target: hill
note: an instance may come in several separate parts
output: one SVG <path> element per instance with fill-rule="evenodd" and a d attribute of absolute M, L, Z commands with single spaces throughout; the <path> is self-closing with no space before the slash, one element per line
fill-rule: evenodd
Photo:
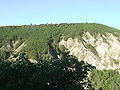
<path fill-rule="evenodd" d="M 120 46 L 120 31 L 114 28 L 105 25 L 94 23 L 72 23 L 68 24 L 66 23 L 63 23 L 59 24 L 49 24 L 33 25 L 13 26 L 8 26 L 0 27 L 0 57 L 3 59 L 8 59 L 12 58 L 12 55 L 17 53 L 24 52 L 28 55 L 31 60 L 36 60 L 40 58 L 48 59 L 52 57 L 56 56 L 56 52 L 53 51 L 58 49 L 58 48 L 63 51 L 69 51 L 70 53 L 71 54 L 75 56 L 81 61 L 81 60 L 85 61 L 94 66 L 98 69 L 119 69 L 120 67 L 119 61 L 120 51 L 119 44 Z"/>
<path fill-rule="evenodd" d="M 69 90 L 77 90 L 81 89 L 90 90 L 119 90 L 120 86 L 119 82 L 120 80 L 120 73 L 119 75 L 120 67 L 120 31 L 116 29 L 102 24 L 92 23 L 71 23 L 69 24 L 65 23 L 60 24 L 48 24 L 34 25 L 12 26 L 6 26 L 0 27 L 0 84 L 0 90 L 17 90 L 15 89 L 21 90 L 28 89 L 33 90 L 48 89 L 61 90 L 60 88 L 67 90 L 69 87 Z M 94 65 L 96 69 L 92 69 Z"/>

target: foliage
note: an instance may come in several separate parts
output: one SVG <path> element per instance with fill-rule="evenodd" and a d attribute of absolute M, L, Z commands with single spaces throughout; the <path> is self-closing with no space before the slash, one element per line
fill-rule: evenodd
<path fill-rule="evenodd" d="M 118 32 L 120 32 L 119 30 L 100 24 L 90 23 L 74 23 L 66 24 L 68 23 L 63 23 L 61 24 L 50 24 L 32 25 L 14 26 L 8 26 L 0 27 L 0 47 L 1 47 L 9 43 L 10 42 L 15 42 L 18 41 L 17 45 L 14 47 L 17 48 L 24 42 L 26 46 L 22 48 L 21 52 L 23 52 L 27 53 L 30 58 L 35 59 L 44 57 L 49 56 L 49 50 L 48 41 L 52 38 L 54 45 L 56 44 L 58 47 L 58 43 L 62 38 L 67 39 L 70 37 L 75 38 L 79 38 L 81 41 L 81 37 L 83 33 L 83 32 L 87 32 L 87 31 L 94 35 L 96 35 L 96 33 L 100 33 L 105 34 L 104 32 L 110 32 L 114 34 L 115 35 L 119 36 Z M 13 43 L 10 43 L 11 44 Z"/>
<path fill-rule="evenodd" d="M 90 77 L 90 81 L 91 81 L 93 86 L 95 89 L 96 90 L 120 90 L 120 82 L 119 84 L 120 80 L 120 75 L 118 71 L 114 70 L 99 70 L 93 69 L 95 70 L 92 70 Z"/>
<path fill-rule="evenodd" d="M 10 56 L 10 52 L 8 51 L 0 50 L 0 60 L 4 60 L 9 58 Z"/>
<path fill-rule="evenodd" d="M 17 56 L 15 54 L 15 57 L 17 57 L 16 61 L 11 62 L 7 61 L 0 61 L 0 90 L 84 90 L 83 85 L 87 87 L 92 89 L 89 82 L 85 82 L 88 72 L 89 71 L 93 68 L 92 66 L 83 62 L 80 62 L 75 58 L 65 53 L 63 54 L 61 54 L 61 59 L 59 58 L 53 58 L 50 60 L 42 60 L 42 59 L 36 64 L 29 62 L 29 60 L 26 54 L 24 53 L 22 53 Z"/>
<path fill-rule="evenodd" d="M 93 53 L 95 54 L 93 55 L 98 55 L 98 53 L 95 48 L 95 47 L 88 43 L 87 46 L 88 49 Z"/>

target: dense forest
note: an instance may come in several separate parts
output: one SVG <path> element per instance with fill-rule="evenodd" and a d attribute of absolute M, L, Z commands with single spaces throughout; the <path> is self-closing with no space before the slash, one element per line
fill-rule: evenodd
<path fill-rule="evenodd" d="M 23 45 L 27 47 L 21 49 L 20 52 L 24 52 L 27 53 L 29 57 L 34 59 L 41 58 L 45 57 L 43 58 L 49 57 L 50 52 L 49 51 L 49 47 L 48 43 L 51 41 L 53 41 L 52 44 L 54 48 L 58 48 L 56 47 L 61 39 L 65 39 L 65 40 L 70 37 L 75 38 L 75 37 L 81 39 L 82 33 L 83 33 L 87 31 L 91 33 L 92 34 L 96 35 L 98 33 L 96 32 L 103 33 L 104 35 L 104 31 L 109 32 L 111 32 L 117 35 L 118 30 L 101 24 L 89 23 L 83 23 L 79 24 L 75 23 L 77 24 L 55 24 L 31 25 L 16 26 L 12 26 L 0 27 L 0 47 L 3 48 L 5 48 L 3 49 L 1 49 L 3 51 L 0 51 L 0 52 L 4 52 L 4 50 L 7 49 L 7 51 L 12 52 L 16 50 L 20 45 L 25 44 Z"/>
<path fill-rule="evenodd" d="M 70 37 L 74 38 L 78 38 L 81 42 L 81 38 L 84 32 L 89 32 L 94 36 L 94 38 L 97 33 L 106 34 L 103 32 L 109 32 L 119 37 L 120 37 L 118 33 L 120 33 L 120 31 L 114 28 L 105 25 L 93 23 L 74 23 L 66 24 L 68 23 L 63 23 L 61 24 L 48 24 L 34 25 L 12 26 L 4 26 L 0 27 L 0 90 L 84 90 L 86 87 L 86 90 L 120 90 L 120 75 L 118 71 L 116 70 L 97 70 L 92 66 L 82 61 L 78 61 L 75 57 L 68 55 L 68 53 L 64 52 L 65 48 L 66 47 L 58 47 L 59 42 L 63 39 L 66 40 Z M 38 61 L 36 62 L 38 63 L 32 63 L 28 60 L 30 59 Z M 58 57 L 59 54 L 59 59 Z"/>
<path fill-rule="evenodd" d="M 95 69 L 91 71 L 90 80 L 92 83 L 93 87 L 95 87 L 95 90 L 120 90 L 120 73 L 116 70 L 97 70 Z"/>
<path fill-rule="evenodd" d="M 88 64 L 83 62 L 79 62 L 75 57 L 69 55 L 68 53 L 63 52 L 61 53 L 60 54 L 61 58 L 54 58 L 47 60 L 42 60 L 41 58 L 37 64 L 33 63 L 30 62 L 28 56 L 24 53 L 20 53 L 17 57 L 15 61 L 11 62 L 7 60 L 1 61 L 0 62 L 0 90 L 84 90 L 84 89 L 88 90 L 92 90 L 94 89 L 91 84 L 91 83 L 87 77 L 88 73 L 88 71 L 91 71 L 94 67 Z"/>

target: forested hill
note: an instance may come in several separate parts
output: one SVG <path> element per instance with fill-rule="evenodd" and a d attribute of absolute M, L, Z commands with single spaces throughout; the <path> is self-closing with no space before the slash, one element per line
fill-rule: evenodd
<path fill-rule="evenodd" d="M 120 71 L 120 31 L 114 28 L 105 25 L 93 23 L 71 23 L 69 24 L 65 23 L 60 24 L 48 24 L 34 25 L 12 26 L 4 26 L 0 27 L 0 90 L 47 90 L 45 89 L 54 90 L 84 90 L 82 89 L 89 90 L 120 90 L 120 75 L 118 71 Z M 87 74 L 89 70 L 89 75 Z"/>
<path fill-rule="evenodd" d="M 58 48 L 58 46 L 62 50 L 64 50 L 64 47 L 60 46 L 59 45 L 59 43 L 62 39 L 66 40 L 71 37 L 72 38 L 78 38 L 80 42 L 81 41 L 84 40 L 81 38 L 85 32 L 89 32 L 90 34 L 95 36 L 99 33 L 101 34 L 105 34 L 105 32 L 111 33 L 116 36 L 119 36 L 120 32 L 120 31 L 114 28 L 109 27 L 105 25 L 93 23 L 74 23 L 66 24 L 68 23 L 63 23 L 61 24 L 50 24 L 32 25 L 14 26 L 4 26 L 0 27 L 0 57 L 5 58 L 9 58 L 8 56 L 10 56 L 9 54 L 17 53 L 22 52 L 24 52 L 28 54 L 29 58 L 35 59 L 40 58 L 46 58 L 50 57 L 51 51 L 53 52 L 53 50 Z M 4 53 L 8 53 L 7 57 L 6 57 Z M 50 49 L 51 46 L 54 49 Z M 55 54 L 54 52 L 53 54 Z"/>

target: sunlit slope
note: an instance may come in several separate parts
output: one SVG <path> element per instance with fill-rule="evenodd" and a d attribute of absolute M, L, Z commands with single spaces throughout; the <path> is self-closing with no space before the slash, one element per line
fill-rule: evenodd
<path fill-rule="evenodd" d="M 119 37 L 120 31 L 114 28 L 106 26 L 106 25 L 99 24 L 93 23 L 72 23 L 70 24 L 65 23 L 61 24 L 50 24 L 36 25 L 32 25 L 14 26 L 8 26 L 0 27 L 0 44 L 1 50 L 13 52 L 24 52 L 28 54 L 30 58 L 37 59 L 37 58 L 50 57 L 50 48 L 49 44 L 51 41 L 51 45 L 55 48 L 57 48 L 59 43 L 62 39 L 66 40 L 69 38 L 78 38 L 81 43 L 83 41 L 82 37 L 85 32 L 88 32 L 95 37 L 98 33 L 106 35 L 106 31 L 107 33 L 111 33 L 116 36 Z"/>

